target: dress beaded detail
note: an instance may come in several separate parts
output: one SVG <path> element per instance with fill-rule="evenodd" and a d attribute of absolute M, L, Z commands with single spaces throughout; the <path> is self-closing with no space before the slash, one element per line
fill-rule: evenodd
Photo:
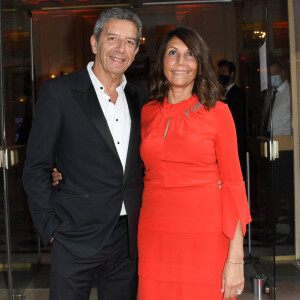
<path fill-rule="evenodd" d="M 194 94 L 192 97 L 177 104 L 169 104 L 166 99 L 162 102 L 152 101 L 143 107 L 141 132 L 142 138 L 140 151 L 145 167 L 144 188 L 138 235 L 139 257 L 139 300 L 161 300 L 222 299 L 221 286 L 222 281 L 221 277 L 229 246 L 229 239 L 233 239 L 239 219 L 244 233 L 247 223 L 251 221 L 238 155 L 235 128 L 231 114 L 226 104 L 218 101 L 215 107 L 208 110 L 200 103 Z M 223 190 L 219 189 L 218 183 L 221 178 Z"/>

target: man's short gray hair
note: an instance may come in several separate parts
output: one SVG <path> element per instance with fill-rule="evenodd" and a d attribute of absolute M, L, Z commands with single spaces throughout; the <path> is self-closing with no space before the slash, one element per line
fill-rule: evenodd
<path fill-rule="evenodd" d="M 105 25 L 108 21 L 113 19 L 120 20 L 124 20 L 133 22 L 137 27 L 137 41 L 136 47 L 138 47 L 142 33 L 142 23 L 139 17 L 134 13 L 130 11 L 124 9 L 118 8 L 111 8 L 113 9 L 106 10 L 101 13 L 95 24 L 93 33 L 96 37 L 96 41 L 98 42 L 102 31 L 103 31 Z"/>

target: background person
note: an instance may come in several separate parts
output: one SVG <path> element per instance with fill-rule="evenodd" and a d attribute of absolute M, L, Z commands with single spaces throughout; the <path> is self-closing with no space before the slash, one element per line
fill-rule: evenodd
<path fill-rule="evenodd" d="M 237 136 L 238 148 L 239 157 L 243 175 L 243 178 L 246 179 L 246 149 L 247 129 L 246 106 L 246 101 L 245 92 L 239 87 L 234 82 L 236 74 L 236 67 L 233 62 L 225 60 L 218 61 L 218 68 L 219 80 L 225 89 L 225 102 L 228 106 L 233 117 L 235 124 Z"/>
<path fill-rule="evenodd" d="M 272 134 L 275 141 L 277 136 L 292 136 L 293 132 L 292 127 L 292 112 L 290 88 L 289 82 L 287 81 L 285 72 L 278 61 L 273 61 L 270 66 L 271 84 L 271 92 L 266 96 L 265 105 L 263 112 L 263 134 L 269 138 L 272 130 Z M 287 217 L 289 225 L 289 232 L 286 236 L 286 242 L 293 244 L 294 242 L 294 198 L 293 157 L 293 150 L 281 150 L 279 153 L 279 158 L 274 160 L 270 168 L 273 168 L 272 201 L 272 222 L 269 222 L 272 226 L 273 239 L 277 240 L 277 224 L 279 219 L 281 207 L 281 202 L 284 194 L 287 202 L 288 212 Z M 283 142 L 279 140 L 279 148 Z M 272 116 L 272 129 L 271 128 L 271 121 L 270 116 Z"/>
<path fill-rule="evenodd" d="M 169 32 L 165 37 L 159 50 L 155 66 L 150 79 L 150 102 L 144 106 L 142 111 L 141 144 L 140 152 L 145 166 L 144 188 L 138 235 L 139 257 L 139 300 L 168 299 L 176 300 L 191 299 L 232 299 L 241 294 L 244 287 L 243 262 L 243 236 L 250 218 L 244 183 L 239 163 L 234 122 L 227 105 L 217 100 L 221 98 L 221 88 L 211 65 L 206 44 L 196 32 L 189 28 L 179 27 Z M 218 183 L 221 178 L 223 190 L 219 189 Z"/>
<path fill-rule="evenodd" d="M 34 223 L 45 245 L 51 241 L 51 261 L 50 300 L 88 300 L 92 284 L 96 277 L 99 299 L 120 300 L 136 300 L 137 288 L 137 244 L 136 237 L 142 191 L 142 172 L 139 152 L 140 138 L 140 110 L 146 99 L 145 92 L 127 82 L 124 73 L 133 61 L 137 52 L 143 26 L 137 15 L 122 9 L 115 8 L 103 12 L 96 22 L 93 35 L 90 40 L 95 59 L 80 71 L 45 82 L 41 88 L 39 98 L 27 148 L 27 155 L 23 176 L 23 183 L 28 196 L 29 206 Z M 54 190 L 49 181 L 49 169 L 56 165 L 65 177 Z"/>
<path fill-rule="evenodd" d="M 270 108 L 272 113 L 272 124 L 273 136 L 281 136 L 292 135 L 292 112 L 291 103 L 290 86 L 286 78 L 285 73 L 280 63 L 275 61 L 270 64 L 271 85 L 272 89 L 265 99 L 265 106 L 263 112 L 263 118 L 264 122 L 263 127 L 263 133 L 268 136 L 270 136 Z"/>

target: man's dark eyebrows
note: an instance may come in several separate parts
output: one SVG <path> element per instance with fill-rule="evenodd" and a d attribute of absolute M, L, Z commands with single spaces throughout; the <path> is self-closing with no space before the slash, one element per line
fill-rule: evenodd
<path fill-rule="evenodd" d="M 118 34 L 111 32 L 109 32 L 105 35 L 110 36 L 118 36 Z M 135 37 L 128 37 L 128 39 L 132 40 L 136 42 L 137 42 L 137 38 Z"/>
<path fill-rule="evenodd" d="M 137 42 L 137 38 L 135 37 L 128 37 L 129 40 L 133 40 L 133 41 Z"/>

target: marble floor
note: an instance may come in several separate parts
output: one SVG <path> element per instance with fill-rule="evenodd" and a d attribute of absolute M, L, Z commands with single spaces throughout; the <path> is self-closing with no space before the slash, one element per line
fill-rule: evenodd
<path fill-rule="evenodd" d="M 284 283 L 278 283 L 277 287 L 276 300 L 300 300 L 300 286 L 299 282 L 293 282 L 291 283 L 288 282 Z M 24 300 L 48 300 L 48 289 L 29 289 L 25 291 L 24 296 L 25 296 Z M 270 299 L 269 295 L 264 295 L 261 297 L 254 295 L 251 291 L 250 286 L 246 286 L 244 293 L 237 299 L 242 300 L 265 300 Z M 6 291 L 0 290 L 0 300 L 9 300 L 8 295 Z M 97 300 L 96 289 L 93 289 L 91 293 L 90 300 Z"/>
<path fill-rule="evenodd" d="M 300 266 L 294 261 L 290 261 L 286 262 L 284 261 L 277 264 L 277 271 L 276 300 L 300 300 Z M 36 274 L 31 280 L 26 282 L 26 289 L 22 289 L 22 295 L 26 298 L 15 298 L 16 300 L 20 299 L 29 300 L 48 300 L 48 285 L 49 265 L 40 266 L 40 270 L 34 274 Z M 250 264 L 245 264 L 245 289 L 243 294 L 237 299 L 242 300 L 265 300 L 270 299 L 270 296 L 265 294 L 261 296 L 254 295 L 251 286 L 251 276 L 257 268 Z M 0 288 L 0 300 L 9 300 L 7 291 L 3 285 Z M 97 293 L 95 288 L 93 288 L 91 293 L 90 300 L 97 300 Z M 266 264 L 260 267 L 268 272 L 270 265 Z M 0 275 L 4 272 L 0 272 Z"/>

